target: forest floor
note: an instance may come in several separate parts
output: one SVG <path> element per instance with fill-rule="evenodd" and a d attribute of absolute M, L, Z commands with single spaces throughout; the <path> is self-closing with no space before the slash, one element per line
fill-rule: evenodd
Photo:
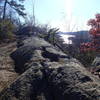
<path fill-rule="evenodd" d="M 4 43 L 0 44 L 0 91 L 1 91 L 7 86 L 14 80 L 18 77 L 18 75 L 14 70 L 14 63 L 12 59 L 10 57 L 11 51 L 12 53 L 15 49 L 16 51 L 16 42 L 12 42 L 14 43 Z"/>

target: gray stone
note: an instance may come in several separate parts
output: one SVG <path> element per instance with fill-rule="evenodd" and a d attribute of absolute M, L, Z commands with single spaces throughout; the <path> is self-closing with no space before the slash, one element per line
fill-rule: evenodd
<path fill-rule="evenodd" d="M 94 60 L 92 64 L 91 71 L 92 73 L 100 78 L 100 55 L 98 55 Z"/>
<path fill-rule="evenodd" d="M 70 57 L 66 55 L 62 52 L 58 50 L 58 49 L 54 47 L 50 44 L 43 40 L 43 39 L 35 37 L 34 37 L 27 39 L 23 41 L 23 44 L 25 45 L 22 46 L 14 52 L 11 54 L 11 58 L 15 61 L 15 68 L 16 72 L 21 73 L 22 73 L 28 69 L 29 68 L 24 65 L 30 61 L 35 61 L 33 62 L 40 61 L 38 62 L 44 61 L 48 59 L 53 62 L 53 61 L 57 61 L 55 62 L 59 61 L 60 58 L 64 58 L 69 59 Z"/>
<path fill-rule="evenodd" d="M 100 90 L 99 81 L 96 81 L 94 77 L 93 79 L 93 76 L 84 69 L 82 72 L 81 67 L 81 66 L 77 68 L 73 67 L 75 66 L 69 66 L 71 65 L 68 66 L 64 65 L 66 66 L 59 67 L 55 69 L 56 68 L 52 68 L 48 73 L 49 73 L 48 76 L 48 82 L 50 87 L 50 91 L 52 91 L 53 96 L 53 100 L 100 100 Z"/>
<path fill-rule="evenodd" d="M 26 38 L 23 42 L 24 47 L 25 46 L 29 45 L 28 46 L 30 45 L 35 47 L 33 48 L 39 48 L 37 47 L 46 46 L 44 47 L 49 46 L 50 46 L 52 45 L 48 43 L 42 39 L 37 37 L 31 37 L 27 39 Z"/>
<path fill-rule="evenodd" d="M 92 64 L 92 66 L 96 66 L 94 67 L 99 66 L 100 66 L 100 56 L 97 56 L 94 60 Z"/>
<path fill-rule="evenodd" d="M 44 78 L 44 76 L 42 72 L 42 68 L 41 65 L 37 64 L 32 64 L 31 68 L 30 68 L 24 73 L 14 82 L 6 89 L 2 92 L 1 92 L 0 96 L 0 100 L 46 100 L 46 98 L 49 98 L 48 100 L 52 100 L 50 98 L 47 90 L 49 89 L 46 87 L 46 83 L 44 82 L 46 82 Z"/>

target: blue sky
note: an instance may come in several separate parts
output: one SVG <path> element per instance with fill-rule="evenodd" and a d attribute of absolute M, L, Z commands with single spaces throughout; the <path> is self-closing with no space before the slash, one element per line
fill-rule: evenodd
<path fill-rule="evenodd" d="M 38 23 L 45 24 L 49 24 L 53 27 L 59 27 L 61 31 L 75 31 L 84 30 L 88 29 L 87 22 L 90 18 L 94 18 L 94 16 L 96 13 L 100 13 L 100 0 L 35 0 L 35 11 L 36 21 L 37 19 Z M 26 0 L 25 4 L 26 12 L 30 15 L 32 15 L 32 10 L 33 6 L 32 4 L 32 0 Z"/>

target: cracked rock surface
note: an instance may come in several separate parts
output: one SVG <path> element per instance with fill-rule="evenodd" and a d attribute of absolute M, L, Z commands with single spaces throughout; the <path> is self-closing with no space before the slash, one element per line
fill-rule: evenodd
<path fill-rule="evenodd" d="M 65 54 L 61 51 L 54 47 L 53 46 L 42 39 L 35 37 L 31 37 L 31 38 L 24 40 L 21 46 L 15 51 L 11 54 L 11 56 L 15 63 L 15 71 L 21 75 L 10 85 L 4 90 L 0 93 L 0 100 L 100 100 L 100 83 L 99 79 L 86 70 L 82 64 L 77 60 Z"/>

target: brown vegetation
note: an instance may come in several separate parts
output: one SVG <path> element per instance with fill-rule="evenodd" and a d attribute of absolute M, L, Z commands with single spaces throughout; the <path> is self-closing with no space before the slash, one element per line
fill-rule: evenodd
<path fill-rule="evenodd" d="M 3 89 L 15 79 L 18 75 L 19 74 L 15 73 L 14 69 L 14 65 L 13 61 L 9 56 L 12 51 L 16 49 L 16 43 L 14 42 L 15 43 L 11 43 L 7 44 L 9 43 L 4 43 L 0 44 L 0 91 Z"/>

